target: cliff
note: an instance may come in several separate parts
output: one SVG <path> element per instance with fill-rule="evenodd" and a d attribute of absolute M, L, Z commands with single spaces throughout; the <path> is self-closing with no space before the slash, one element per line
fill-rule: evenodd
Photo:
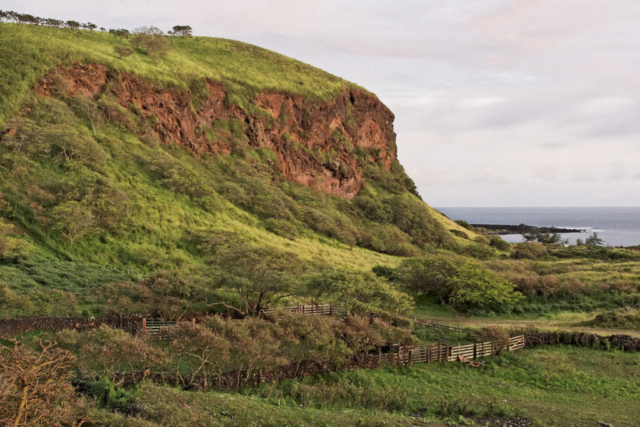
<path fill-rule="evenodd" d="M 165 88 L 128 73 L 111 72 L 103 65 L 76 65 L 58 67 L 46 75 L 34 88 L 40 96 L 85 97 L 95 98 L 107 92 L 116 99 L 119 105 L 144 119 L 152 119 L 154 131 L 163 143 L 183 145 L 198 155 L 205 153 L 230 154 L 234 149 L 224 134 L 207 132 L 219 121 L 238 120 L 242 125 L 243 136 L 252 148 L 264 147 L 273 150 L 278 155 L 278 168 L 287 179 L 324 192 L 350 199 L 358 194 L 364 182 L 359 157 L 365 161 L 378 162 L 388 171 L 396 157 L 395 134 L 393 130 L 394 115 L 373 95 L 361 90 L 348 88 L 328 101 L 307 98 L 303 96 L 269 91 L 255 95 L 255 108 L 250 113 L 228 102 L 228 94 L 224 84 L 203 78 L 204 91 L 196 103 L 192 92 Z"/>

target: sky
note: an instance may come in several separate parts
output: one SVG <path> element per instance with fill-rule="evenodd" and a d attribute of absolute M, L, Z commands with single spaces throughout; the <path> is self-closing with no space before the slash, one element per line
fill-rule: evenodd
<path fill-rule="evenodd" d="M 437 207 L 472 206 L 640 206 L 640 1 L 636 0 L 393 0 L 270 0 L 235 0 L 231 1 L 165 0 L 0 0 L 0 8 L 46 17 L 87 21 L 109 28 L 129 29 L 152 24 L 166 31 L 175 25 L 191 25 L 195 35 L 230 38 L 251 43 L 296 58 L 372 90 L 396 115 L 395 125 L 400 160 L 426 202 Z"/>

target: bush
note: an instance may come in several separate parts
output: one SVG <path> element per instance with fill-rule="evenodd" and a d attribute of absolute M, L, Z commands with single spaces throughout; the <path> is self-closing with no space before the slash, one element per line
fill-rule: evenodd
<path fill-rule="evenodd" d="M 264 223 L 266 229 L 271 232 L 282 237 L 284 237 L 291 240 L 295 240 L 299 235 L 298 229 L 295 225 L 288 221 L 274 218 L 266 219 Z"/>
<path fill-rule="evenodd" d="M 522 294 L 514 290 L 515 285 L 491 272 L 470 263 L 466 263 L 459 268 L 449 284 L 451 291 L 449 298 L 450 304 L 457 308 L 489 308 L 500 311 L 505 311 L 505 308 L 509 308 L 522 299 Z"/>
<path fill-rule="evenodd" d="M 134 54 L 135 50 L 131 47 L 127 46 L 118 45 L 114 46 L 114 51 L 119 57 L 121 59 L 128 57 Z"/>
<path fill-rule="evenodd" d="M 7 260 L 13 260 L 24 257 L 30 251 L 31 247 L 29 243 L 13 234 L 15 230 L 13 226 L 4 222 L 4 220 L 0 217 L 0 260 L 6 259 Z"/>
<path fill-rule="evenodd" d="M 334 271 L 316 275 L 311 280 L 308 285 L 311 292 L 321 297 L 326 297 L 339 304 L 348 312 L 363 314 L 381 311 L 403 313 L 409 313 L 413 307 L 413 301 L 405 294 L 396 290 L 385 280 L 371 273 L 367 273 L 340 271 Z"/>
<path fill-rule="evenodd" d="M 473 226 L 466 221 L 462 220 L 456 220 L 455 223 L 473 232 L 477 231 L 476 230 Z"/>
<path fill-rule="evenodd" d="M 510 244 L 497 235 L 492 235 L 490 238 L 490 245 L 498 250 L 502 251 L 506 251 L 510 249 Z"/>
<path fill-rule="evenodd" d="M 536 242 L 523 242 L 515 245 L 514 250 L 511 255 L 514 259 L 524 259 L 535 260 L 541 257 L 547 251 L 544 245 Z"/>

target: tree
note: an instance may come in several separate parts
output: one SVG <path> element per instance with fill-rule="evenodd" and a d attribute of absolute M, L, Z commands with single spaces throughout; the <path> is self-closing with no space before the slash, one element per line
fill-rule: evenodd
<path fill-rule="evenodd" d="M 182 26 L 178 25 L 173 27 L 172 31 L 169 32 L 169 34 L 178 36 L 187 37 L 191 37 L 192 35 L 192 27 L 188 26 Z"/>
<path fill-rule="evenodd" d="M 406 286 L 409 291 L 415 294 L 431 294 L 437 296 L 440 301 L 443 305 L 450 292 L 449 282 L 456 272 L 460 265 L 464 262 L 462 258 L 441 252 L 439 253 L 426 255 L 426 257 L 410 259 L 403 261 L 397 272 L 398 280 Z"/>
<path fill-rule="evenodd" d="M 75 358 L 70 352 L 57 348 L 55 342 L 40 342 L 40 350 L 31 350 L 14 340 L 12 345 L 0 344 L 0 424 L 17 426 L 26 425 L 68 425 L 79 426 L 88 420 L 81 416 L 74 389 L 70 381 Z"/>
<path fill-rule="evenodd" d="M 339 304 L 350 313 L 356 313 L 363 314 L 380 311 L 403 313 L 410 312 L 413 307 L 413 302 L 408 295 L 393 288 L 388 281 L 368 272 L 331 271 L 314 276 L 308 284 L 309 289 L 319 297 L 327 297 Z"/>
<path fill-rule="evenodd" d="M 541 243 L 534 242 L 528 241 L 530 242 L 524 242 L 514 245 L 514 250 L 511 255 L 514 259 L 528 259 L 533 260 L 537 259 L 548 251 Z"/>
<path fill-rule="evenodd" d="M 64 24 L 63 21 L 55 19 L 48 18 L 44 20 L 44 25 L 54 27 L 59 28 Z"/>
<path fill-rule="evenodd" d="M 166 56 L 170 49 L 170 43 L 168 39 L 164 37 L 164 33 L 156 27 L 152 26 L 150 27 L 143 27 L 136 29 L 136 30 L 131 42 L 135 47 L 146 51 L 148 54 L 156 64 L 159 62 L 160 58 Z"/>
<path fill-rule="evenodd" d="M 17 14 L 18 22 L 18 23 L 23 24 L 38 25 L 41 21 L 41 19 L 35 16 L 28 14 Z"/>
<path fill-rule="evenodd" d="M 115 52 L 118 55 L 120 59 L 131 56 L 135 51 L 132 47 L 126 46 L 117 45 L 113 47 Z"/>
<path fill-rule="evenodd" d="M 93 231 L 94 221 L 94 217 L 90 210 L 85 207 L 82 203 L 75 201 L 67 201 L 55 207 L 51 212 L 54 224 L 54 228 L 60 232 L 68 240 L 71 245 L 79 238 L 89 234 Z"/>
<path fill-rule="evenodd" d="M 237 246 L 220 250 L 210 262 L 219 268 L 214 279 L 215 285 L 219 287 L 233 289 L 241 299 L 241 307 L 233 307 L 238 311 L 246 314 L 257 315 L 264 308 L 285 297 L 293 295 L 294 290 L 300 282 L 300 274 L 304 272 L 306 268 L 305 264 L 294 254 L 266 247 L 261 248 L 242 246 Z"/>
<path fill-rule="evenodd" d="M 109 33 L 119 39 L 127 39 L 130 37 L 130 33 L 128 30 L 124 29 L 109 29 Z"/>
<path fill-rule="evenodd" d="M 195 324 L 188 322 L 180 322 L 170 331 L 171 343 L 174 349 L 178 352 L 180 356 L 176 364 L 176 371 L 178 371 L 182 358 L 186 357 L 188 363 L 190 367 L 192 382 L 196 375 L 201 374 L 204 376 L 204 388 L 206 391 L 207 385 L 207 375 L 214 373 L 220 378 L 224 370 L 228 365 L 230 357 L 229 353 L 230 345 L 228 341 L 217 333 L 203 325 Z"/>
<path fill-rule="evenodd" d="M 497 309 L 506 306 L 510 306 L 521 300 L 523 296 L 519 292 L 515 291 L 515 284 L 491 272 L 471 263 L 464 263 L 456 272 L 450 281 L 451 293 L 449 297 L 449 301 L 453 307 L 458 308 L 464 307 L 487 308 Z"/>
<path fill-rule="evenodd" d="M 90 31 L 92 31 L 96 29 L 97 27 L 98 26 L 90 22 L 87 23 L 83 24 L 82 23 L 82 28 L 87 29 Z"/>
<path fill-rule="evenodd" d="M 600 238 L 599 238 L 597 233 L 595 233 L 591 236 L 587 237 L 585 241 L 585 245 L 589 247 L 594 247 L 601 246 L 604 244 L 604 240 Z"/>
<path fill-rule="evenodd" d="M 81 25 L 78 21 L 77 21 L 70 20 L 65 22 L 65 26 L 68 28 L 76 30 L 80 29 Z"/>

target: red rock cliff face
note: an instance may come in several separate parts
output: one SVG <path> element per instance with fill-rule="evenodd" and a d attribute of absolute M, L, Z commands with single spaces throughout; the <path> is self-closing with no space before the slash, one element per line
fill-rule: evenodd
<path fill-rule="evenodd" d="M 378 161 L 388 169 L 396 158 L 395 134 L 393 130 L 394 115 L 375 96 L 359 90 L 349 89 L 327 102 L 284 93 L 259 93 L 254 101 L 261 112 L 249 114 L 237 106 L 226 103 L 227 92 L 221 83 L 206 80 L 208 94 L 198 97 L 199 108 L 194 109 L 190 92 L 162 88 L 132 75 L 112 72 L 101 66 L 92 65 L 70 67 L 59 67 L 42 80 L 35 91 L 44 96 L 53 96 L 62 80 L 65 96 L 95 96 L 110 90 L 122 107 L 144 117 L 153 117 L 154 129 L 163 143 L 174 143 L 186 146 L 196 153 L 229 153 L 233 149 L 227 139 L 208 136 L 206 131 L 218 119 L 241 121 L 249 146 L 266 147 L 277 153 L 279 160 L 278 167 L 287 179 L 326 192 L 346 198 L 354 198 L 362 188 L 363 182 L 358 156 L 369 161 Z"/>

